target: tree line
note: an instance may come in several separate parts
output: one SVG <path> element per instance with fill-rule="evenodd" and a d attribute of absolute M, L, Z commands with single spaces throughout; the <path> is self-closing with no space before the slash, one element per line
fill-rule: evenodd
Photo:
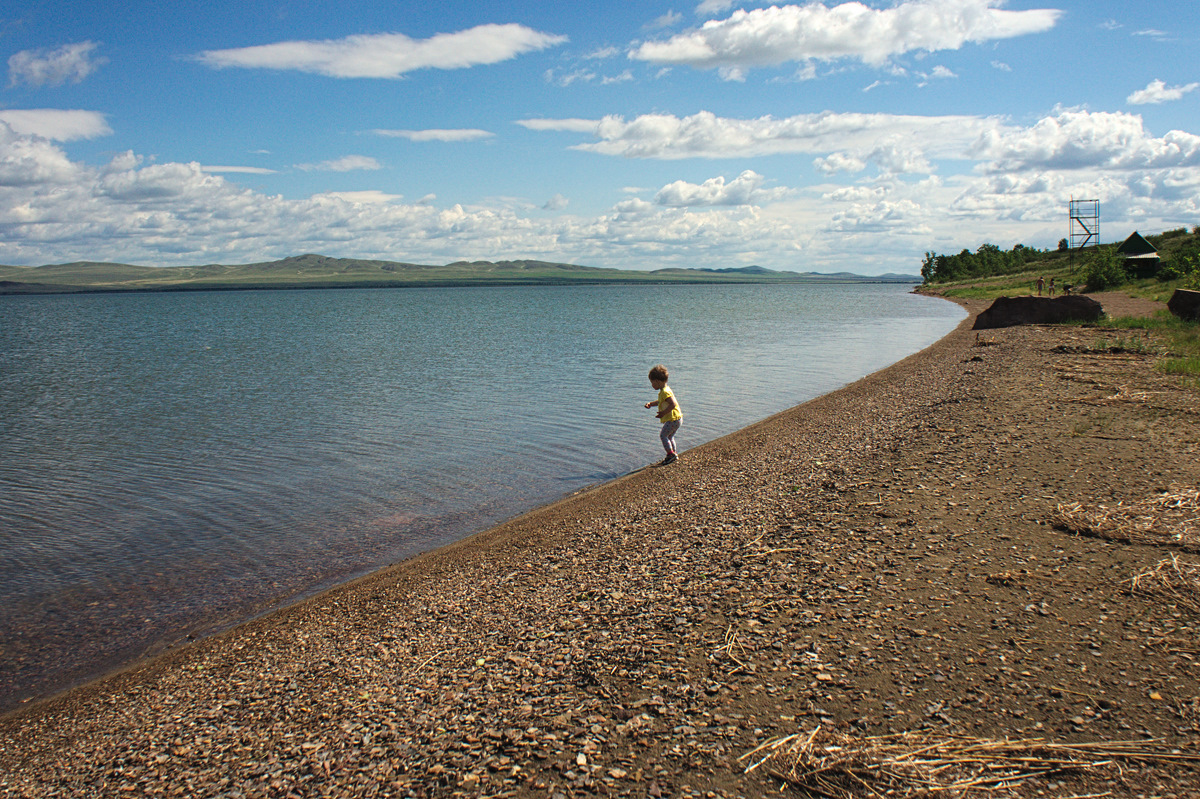
<path fill-rule="evenodd" d="M 1032 261 L 1043 259 L 1049 252 L 1019 244 L 1014 245 L 1011 250 L 1003 250 L 994 244 L 984 243 L 973 253 L 966 248 L 957 254 L 940 254 L 926 251 L 921 270 L 921 275 L 927 283 L 953 281 L 1001 275 L 1024 271 L 1024 267 Z M 1060 251 L 1066 249 L 1064 239 L 1059 246 Z"/>

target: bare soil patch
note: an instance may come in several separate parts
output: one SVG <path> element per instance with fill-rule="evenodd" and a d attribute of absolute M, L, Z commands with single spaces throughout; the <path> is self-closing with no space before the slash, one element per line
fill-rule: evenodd
<path fill-rule="evenodd" d="M 1095 755 L 989 782 L 987 796 L 1193 796 L 1200 792 L 1197 606 L 1186 601 L 1199 559 L 1162 536 L 1125 540 L 1076 532 L 1054 521 L 1061 506 L 1152 508 L 1152 498 L 1200 485 L 1200 403 L 1197 391 L 1155 371 L 1151 354 L 1093 351 L 1096 329 L 1025 326 L 974 335 L 969 320 L 927 351 L 844 389 L 685 454 L 671 467 L 647 469 L 134 669 L 0 719 L 0 790 L 6 796 L 717 796 L 806 795 L 782 744 L 776 762 L 761 759 L 780 740 L 846 747 L 875 741 L 963 741 L 1009 756 L 1023 745 L 1044 763 L 1069 751 Z M 893 796 L 918 795 L 923 788 L 897 785 Z"/>

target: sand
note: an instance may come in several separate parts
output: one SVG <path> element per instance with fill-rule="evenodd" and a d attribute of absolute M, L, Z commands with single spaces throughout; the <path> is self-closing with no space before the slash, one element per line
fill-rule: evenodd
<path fill-rule="evenodd" d="M 1200 483 L 1200 389 L 1154 370 L 1156 341 L 1145 334 L 1034 325 L 974 334 L 969 320 L 936 345 L 864 380 L 682 455 L 677 464 L 638 472 L 145 664 L 0 718 L 0 793 L 5 796 L 761 796 L 780 790 L 770 762 L 746 774 L 748 752 L 778 737 L 820 728 L 852 739 L 906 732 L 987 740 L 1039 738 L 1054 742 L 1137 741 L 1181 754 L 1174 760 L 1131 757 L 1022 780 L 1000 796 L 1192 796 L 1200 792 L 1200 773 L 1190 761 L 1200 730 L 1197 611 L 1187 582 L 1157 591 L 1133 578 L 1169 561 L 1182 576 L 1197 554 L 1189 532 L 1198 512 L 1184 500 L 1160 509 L 1163 490 L 1181 498 Z M 1060 514 L 1077 503 L 1078 513 L 1162 510 L 1158 533 L 1122 542 L 1104 530 L 1064 527 Z M 1112 296 L 1101 299 L 1113 315 L 1154 309 Z"/>

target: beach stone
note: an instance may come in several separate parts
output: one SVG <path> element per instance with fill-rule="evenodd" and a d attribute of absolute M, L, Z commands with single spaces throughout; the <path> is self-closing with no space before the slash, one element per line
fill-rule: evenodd
<path fill-rule="evenodd" d="M 1200 291 L 1194 291 L 1177 288 L 1167 304 L 1172 314 L 1182 319 L 1200 319 Z"/>
<path fill-rule="evenodd" d="M 1072 321 L 1096 321 L 1103 316 L 1104 310 L 1100 303 L 1091 298 L 1079 295 L 1071 295 L 1055 298 L 1026 296 L 1018 297 L 1000 297 L 977 317 L 973 329 L 989 329 L 1029 324 L 1051 324 Z"/>

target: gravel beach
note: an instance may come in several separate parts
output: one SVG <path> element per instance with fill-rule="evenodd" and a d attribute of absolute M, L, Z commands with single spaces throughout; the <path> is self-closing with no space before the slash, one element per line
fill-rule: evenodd
<path fill-rule="evenodd" d="M 1181 576 L 1199 559 L 1200 391 L 1154 369 L 1157 343 L 1149 333 L 1035 325 L 974 333 L 970 319 L 929 349 L 840 390 L 691 451 L 668 467 L 651 467 L 66 694 L 0 718 L 0 795 L 25 797 L 720 796 L 802 795 L 784 747 L 749 752 L 786 736 L 828 732 L 844 742 L 906 733 L 979 741 L 1138 742 L 1131 752 L 1009 781 L 989 796 L 1197 796 L 1200 792 L 1199 586 L 1134 579 L 1170 563 Z M 1081 518 L 1117 519 L 1122 514 L 1158 522 L 1126 537 Z M 1153 305 L 1104 295 L 1108 314 L 1147 313 Z"/>

